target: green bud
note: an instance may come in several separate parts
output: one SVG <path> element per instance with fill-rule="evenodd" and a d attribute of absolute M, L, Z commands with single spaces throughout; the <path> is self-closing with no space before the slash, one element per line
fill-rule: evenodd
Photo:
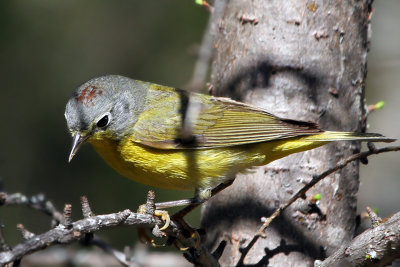
<path fill-rule="evenodd" d="M 376 109 L 380 109 L 384 108 L 385 104 L 385 102 L 384 101 L 380 101 L 376 103 L 375 106 Z"/>
<path fill-rule="evenodd" d="M 319 193 L 314 196 L 314 200 L 318 201 L 321 200 L 322 197 L 320 193 Z"/>
<path fill-rule="evenodd" d="M 373 208 L 372 211 L 376 214 L 378 215 L 379 213 L 379 209 L 377 208 Z"/>

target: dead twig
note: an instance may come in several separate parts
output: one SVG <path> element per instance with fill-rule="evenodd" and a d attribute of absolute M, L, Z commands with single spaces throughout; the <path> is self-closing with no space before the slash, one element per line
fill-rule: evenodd
<path fill-rule="evenodd" d="M 373 228 L 379 225 L 382 221 L 382 220 L 371 208 L 367 206 L 366 209 L 371 221 L 371 227 Z"/>
<path fill-rule="evenodd" d="M 0 192 L 0 205 L 10 206 L 15 205 L 22 205 L 42 212 L 52 217 L 54 221 L 53 225 L 56 225 L 64 220 L 64 215 L 55 208 L 51 201 L 47 200 L 43 194 L 39 194 L 31 197 L 30 198 L 20 193 L 8 194 L 4 192 Z"/>

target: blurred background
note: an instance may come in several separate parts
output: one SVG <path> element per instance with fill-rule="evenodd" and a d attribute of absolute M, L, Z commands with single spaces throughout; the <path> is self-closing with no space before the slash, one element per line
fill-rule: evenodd
<path fill-rule="evenodd" d="M 87 196 L 95 214 L 103 214 L 128 209 L 134 210 L 145 201 L 149 187 L 135 183 L 120 176 L 104 163 L 89 145 L 82 148 L 71 163 L 66 163 L 70 150 L 71 138 L 67 130 L 63 114 L 66 102 L 78 86 L 92 77 L 108 74 L 116 74 L 176 87 L 185 88 L 191 77 L 198 49 L 209 14 L 192 0 L 174 0 L 154 1 L 124 0 L 116 1 L 99 0 L 95 1 L 16 0 L 0 2 L 0 114 L 4 115 L 1 126 L 0 174 L 4 190 L 9 193 L 20 192 L 29 196 L 43 192 L 61 211 L 65 203 L 72 203 L 74 219 L 81 218 L 79 199 L 83 195 Z M 398 118 L 400 111 L 400 15 L 400 0 L 377 0 L 374 4 L 375 10 L 372 21 L 371 50 L 368 61 L 369 69 L 366 92 L 368 105 L 382 100 L 386 101 L 386 107 L 371 114 L 369 118 L 370 132 L 379 132 L 395 138 L 400 138 L 400 123 Z M 380 209 L 380 216 L 387 216 L 400 210 L 400 167 L 399 154 L 390 153 L 369 158 L 369 166 L 362 165 L 359 210 L 364 210 L 366 205 Z M 13 245 L 21 240 L 15 229 L 16 223 L 22 223 L 30 230 L 38 234 L 49 228 L 49 218 L 41 213 L 21 207 L 0 207 L 0 216 L 7 240 Z M 136 235 L 132 228 L 119 228 L 100 235 L 120 250 L 126 245 L 133 245 Z M 191 197 L 194 192 L 181 192 L 155 189 L 157 201 L 163 201 Z M 194 226 L 199 226 L 198 212 L 190 215 L 190 220 Z"/>

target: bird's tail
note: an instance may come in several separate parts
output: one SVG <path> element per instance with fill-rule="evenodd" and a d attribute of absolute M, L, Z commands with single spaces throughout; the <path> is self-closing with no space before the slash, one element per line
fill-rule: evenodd
<path fill-rule="evenodd" d="M 304 139 L 304 141 L 323 141 L 321 142 L 328 141 L 326 142 L 335 141 L 347 141 L 345 140 L 352 141 L 357 141 L 380 142 L 392 142 L 397 140 L 395 139 L 386 137 L 380 134 L 372 133 L 345 132 L 331 131 L 325 131 L 324 133 L 307 136 Z"/>

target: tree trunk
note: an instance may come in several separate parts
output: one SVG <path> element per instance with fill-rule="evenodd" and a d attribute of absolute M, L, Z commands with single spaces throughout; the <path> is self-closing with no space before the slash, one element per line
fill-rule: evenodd
<path fill-rule="evenodd" d="M 280 117 L 316 122 L 325 130 L 362 131 L 365 127 L 364 90 L 368 44 L 368 33 L 370 8 L 368 0 L 358 1 L 256 0 L 251 1 L 231 0 L 226 5 L 223 16 L 219 23 L 219 31 L 215 45 L 216 51 L 212 72 L 213 94 L 221 96 L 228 96 L 260 107 Z M 225 239 L 227 244 L 220 260 L 221 266 L 231 266 L 236 264 L 241 255 L 240 248 L 246 246 L 261 224 L 260 218 L 270 215 L 279 204 L 286 201 L 315 175 L 335 165 L 340 159 L 360 150 L 360 144 L 352 142 L 336 142 L 311 151 L 292 155 L 246 174 L 238 175 L 233 185 L 220 193 L 205 204 L 202 211 L 202 227 L 206 229 L 206 244 L 212 251 Z M 275 266 L 297 266 L 312 265 L 315 260 L 324 258 L 353 238 L 355 229 L 357 192 L 359 186 L 358 163 L 354 163 L 322 181 L 310 191 L 305 200 L 298 200 L 267 230 L 265 239 L 259 239 L 245 259 L 244 264 L 259 264 Z M 318 193 L 322 196 L 318 206 L 321 213 L 309 207 L 309 198 Z"/>

